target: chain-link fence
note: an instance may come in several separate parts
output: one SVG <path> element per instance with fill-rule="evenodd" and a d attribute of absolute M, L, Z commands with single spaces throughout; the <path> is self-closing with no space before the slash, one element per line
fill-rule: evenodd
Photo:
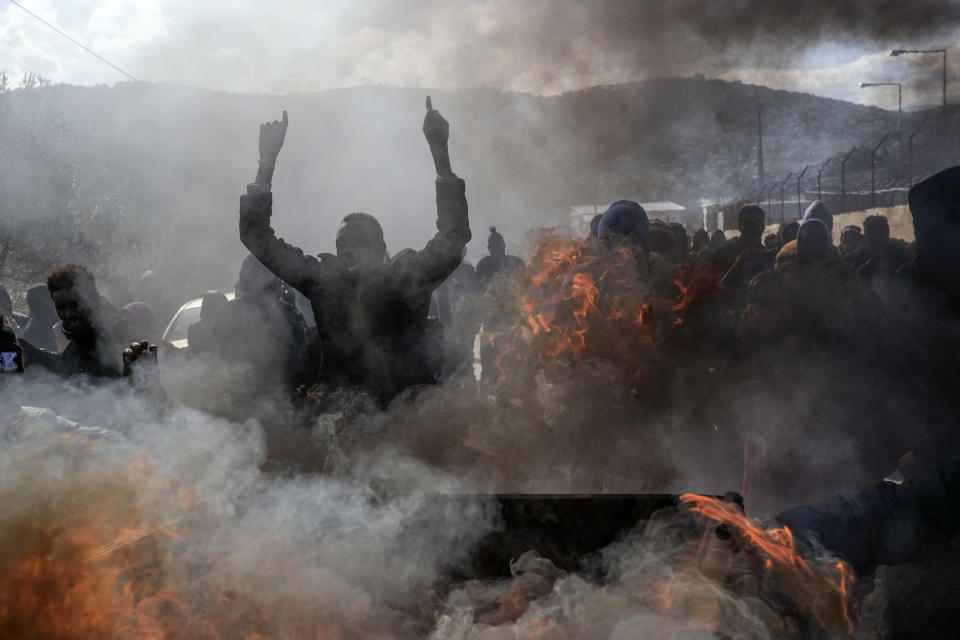
<path fill-rule="evenodd" d="M 937 172 L 960 161 L 960 121 L 943 123 L 940 117 L 932 116 L 905 125 L 902 130 L 890 132 L 876 139 L 857 146 L 844 153 L 825 158 L 820 163 L 800 167 L 786 175 L 756 186 L 753 191 L 741 195 L 740 203 L 757 203 L 765 208 L 770 222 L 787 221 L 801 217 L 807 206 L 815 200 L 820 199 L 836 214 L 879 207 L 888 207 L 906 204 L 910 186 Z"/>

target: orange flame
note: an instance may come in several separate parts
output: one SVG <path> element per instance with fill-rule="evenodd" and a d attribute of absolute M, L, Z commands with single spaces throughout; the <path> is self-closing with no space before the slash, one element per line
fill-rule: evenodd
<path fill-rule="evenodd" d="M 845 562 L 834 561 L 830 567 L 836 575 L 828 575 L 810 565 L 798 552 L 792 532 L 786 527 L 765 530 L 756 526 L 742 513 L 731 505 L 714 498 L 693 494 L 683 494 L 678 499 L 692 511 L 723 525 L 749 550 L 759 554 L 772 586 L 825 628 L 852 635 L 854 627 L 849 608 L 853 575 L 852 569 Z"/>
<path fill-rule="evenodd" d="M 719 277 L 711 271 L 694 269 L 690 264 L 679 267 L 674 284 L 679 294 L 678 298 L 658 299 L 652 294 L 636 258 L 627 247 L 619 247 L 610 253 L 598 253 L 589 241 L 571 239 L 548 235 L 541 240 L 530 262 L 528 282 L 522 286 L 522 312 L 525 318 L 524 328 L 532 334 L 526 342 L 533 358 L 543 363 L 560 359 L 576 361 L 592 358 L 608 359 L 623 366 L 634 390 L 642 389 L 642 377 L 655 355 L 652 350 L 667 340 L 671 332 L 683 325 L 683 315 L 692 303 L 715 292 L 719 286 Z M 518 354 L 513 358 L 523 360 Z"/>

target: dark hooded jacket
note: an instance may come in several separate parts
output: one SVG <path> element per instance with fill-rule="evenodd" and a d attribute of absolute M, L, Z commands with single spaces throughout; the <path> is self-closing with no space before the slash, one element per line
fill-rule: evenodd
<path fill-rule="evenodd" d="M 943 171 L 915 185 L 909 192 L 909 205 L 913 218 L 917 254 L 916 265 L 918 274 L 922 282 L 943 292 L 954 309 L 960 308 L 960 262 L 956 259 L 960 246 L 960 165 Z"/>
<path fill-rule="evenodd" d="M 900 484 L 883 482 L 852 495 L 838 497 L 819 504 L 795 507 L 777 515 L 776 519 L 801 537 L 812 534 L 829 550 L 851 563 L 861 573 L 869 572 L 881 564 L 892 565 L 919 560 L 926 554 L 949 548 L 949 542 L 960 530 L 960 457 L 955 457 Z"/>
<path fill-rule="evenodd" d="M 347 271 L 333 255 L 310 256 L 277 237 L 271 226 L 272 194 L 247 195 L 241 198 L 239 227 L 241 242 L 273 273 L 306 296 L 312 306 L 323 349 L 321 378 L 333 384 L 354 386 L 368 391 L 384 404 L 407 386 L 436 382 L 442 359 L 442 337 L 438 338 L 435 323 L 428 319 L 431 294 L 451 275 L 461 262 L 464 247 L 471 238 L 463 179 L 439 177 L 436 181 L 437 233 L 421 251 L 405 250 L 373 272 L 361 273 Z"/>

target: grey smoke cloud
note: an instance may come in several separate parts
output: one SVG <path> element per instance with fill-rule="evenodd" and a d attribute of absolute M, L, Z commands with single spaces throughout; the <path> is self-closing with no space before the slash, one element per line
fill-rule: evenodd
<path fill-rule="evenodd" d="M 615 0 L 505 3 L 489 0 L 454 3 L 383 0 L 361 3 L 334 2 L 318 5 L 300 0 L 277 7 L 237 0 L 212 5 L 165 0 L 134 4 L 124 0 L 63 4 L 38 0 L 28 6 L 141 78 L 244 91 L 267 92 L 309 91 L 368 83 L 459 89 L 480 86 L 545 93 L 651 77 L 695 73 L 720 74 L 742 67 L 790 67 L 801 54 L 830 42 L 861 47 L 862 53 L 897 46 L 930 46 L 939 38 L 953 41 L 960 18 L 958 3 L 929 0 L 907 3 L 891 0 L 840 2 L 817 0 L 801 4 L 752 0 L 719 3 L 697 0 L 643 1 Z M 4 25 L 0 30 L 0 68 L 13 72 L 37 71 L 61 81 L 85 84 L 120 80 L 115 73 L 10 5 L 4 9 Z"/>

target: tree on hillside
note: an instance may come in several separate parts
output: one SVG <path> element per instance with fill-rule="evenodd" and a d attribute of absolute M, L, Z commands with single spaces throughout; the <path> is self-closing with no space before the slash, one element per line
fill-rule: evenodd
<path fill-rule="evenodd" d="M 67 261 L 83 262 L 96 267 L 105 260 L 108 252 L 136 250 L 138 243 L 118 237 L 118 220 L 123 216 L 126 199 L 111 176 L 104 158 L 93 153 L 83 132 L 66 121 L 52 98 L 53 86 L 49 80 L 37 74 L 27 73 L 13 91 L 6 74 L 0 74 L 0 278 L 12 278 L 26 283 L 40 280 L 52 267 Z"/>

